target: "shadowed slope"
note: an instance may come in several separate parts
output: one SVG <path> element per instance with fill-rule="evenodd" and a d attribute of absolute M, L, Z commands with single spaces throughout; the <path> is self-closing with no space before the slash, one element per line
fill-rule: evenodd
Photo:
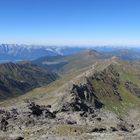
<path fill-rule="evenodd" d="M 13 97 L 17 95 L 20 95 L 36 87 L 43 86 L 41 85 L 48 84 L 55 80 L 59 77 L 54 73 L 50 72 L 45 69 L 43 69 L 29 63 L 6 63 L 0 65 L 0 99 L 5 99 L 9 97 Z"/>

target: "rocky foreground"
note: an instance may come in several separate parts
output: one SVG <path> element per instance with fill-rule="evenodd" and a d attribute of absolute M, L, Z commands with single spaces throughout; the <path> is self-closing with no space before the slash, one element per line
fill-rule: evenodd
<path fill-rule="evenodd" d="M 110 60 L 109 65 L 105 64 L 105 67 L 103 68 L 104 65 L 98 65 L 98 70 L 100 67 L 100 72 L 93 68 L 89 71 L 77 76 L 74 80 L 67 82 L 57 89 L 48 94 L 51 97 L 46 100 L 48 93 L 45 99 L 45 103 L 50 99 L 56 97 L 56 100 L 51 104 L 47 104 L 41 105 L 41 97 L 35 101 L 29 99 L 24 102 L 16 103 L 9 107 L 4 107 L 0 109 L 0 140 L 65 140 L 122 140 L 140 140 L 140 109 L 139 111 L 140 104 L 139 99 L 140 95 L 139 78 L 139 70 L 133 70 L 131 66 L 114 61 L 110 66 Z M 36 102 L 39 100 L 40 102 Z"/>
<path fill-rule="evenodd" d="M 140 139 L 139 132 L 135 127 L 134 124 L 129 123 L 111 112 L 100 109 L 91 108 L 87 106 L 89 108 L 86 110 L 84 110 L 85 106 L 78 106 L 75 102 L 75 106 L 79 107 L 79 110 L 73 110 L 72 109 L 71 106 L 63 108 L 63 110 L 51 111 L 51 105 L 46 106 L 42 106 L 38 105 L 33 102 L 28 101 L 28 102 L 17 108 L 12 108 L 12 107 L 5 109 L 0 109 L 0 139 L 3 140 L 48 140 L 46 139 L 53 140 L 68 140 L 101 139 L 112 139 L 116 140 L 125 139 Z"/>

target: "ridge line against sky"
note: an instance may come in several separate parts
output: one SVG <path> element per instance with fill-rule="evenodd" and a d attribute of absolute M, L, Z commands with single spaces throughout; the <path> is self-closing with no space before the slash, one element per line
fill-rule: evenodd
<path fill-rule="evenodd" d="M 0 25 L 0 42 L 8 44 L 32 44 L 55 45 L 61 45 L 76 46 L 74 45 L 83 46 L 93 46 L 97 45 L 102 46 L 102 45 L 119 46 L 139 46 L 140 44 L 140 0 L 0 0 L 0 16 L 1 20 Z"/>
<path fill-rule="evenodd" d="M 11 44 L 7 43 L 0 43 L 0 47 L 5 46 L 14 48 L 12 47 L 24 47 L 28 48 L 32 47 L 30 48 L 34 48 L 38 47 L 37 48 L 41 47 L 42 49 L 42 47 L 45 48 L 49 47 L 56 48 L 56 47 L 59 48 L 67 48 L 65 47 L 70 48 L 76 48 L 74 47 L 79 48 L 88 48 L 86 49 L 95 48 L 112 48 L 125 49 L 123 48 L 127 49 L 136 48 L 140 48 L 140 45 L 51 45 L 37 44 L 22 44 L 18 43 L 20 44 L 14 43 Z"/>

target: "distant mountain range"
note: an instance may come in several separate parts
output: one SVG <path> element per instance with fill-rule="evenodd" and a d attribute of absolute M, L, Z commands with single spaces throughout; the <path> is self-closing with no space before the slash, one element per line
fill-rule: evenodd
<path fill-rule="evenodd" d="M 106 48 L 105 50 L 99 50 L 99 48 L 97 48 L 98 51 L 106 56 L 110 57 L 115 56 L 123 60 L 133 61 L 138 60 L 140 60 L 140 49 L 138 48 L 119 48 L 113 49 L 115 48 L 111 49 L 110 47 L 110 50 Z"/>
<path fill-rule="evenodd" d="M 31 45 L 25 45 L 9 44 L 1 44 L 0 47 L 0 60 L 1 64 L 3 62 L 15 61 L 28 60 L 32 60 L 36 59 L 40 57 L 47 56 L 51 56 L 64 55 L 68 55 L 73 54 L 78 52 L 86 50 L 84 49 L 86 48 L 81 48 L 77 47 L 73 48 L 69 47 L 63 47 L 47 46 Z"/>
<path fill-rule="evenodd" d="M 66 56 L 79 53 L 80 52 L 87 51 L 85 50 L 90 49 L 96 51 L 100 53 L 106 57 L 109 57 L 116 56 L 124 60 L 140 60 L 140 48 L 138 47 L 128 47 L 121 47 L 101 46 L 95 47 L 97 46 L 91 47 L 80 47 L 74 46 L 76 47 L 64 46 L 59 47 L 55 46 L 50 46 L 32 45 L 27 45 L 9 44 L 1 44 L 0 47 L 0 63 L 11 62 L 9 61 L 14 62 L 28 60 L 33 60 L 37 59 L 41 57 L 50 56 Z"/>

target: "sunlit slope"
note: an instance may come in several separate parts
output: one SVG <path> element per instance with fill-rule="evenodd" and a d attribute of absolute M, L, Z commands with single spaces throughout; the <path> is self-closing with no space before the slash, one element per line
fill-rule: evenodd
<path fill-rule="evenodd" d="M 139 100 L 140 92 L 140 73 L 138 67 L 136 70 L 136 63 L 130 64 L 126 62 L 123 62 L 119 61 L 114 63 L 114 62 L 102 71 L 98 72 L 97 71 L 91 79 L 90 77 L 90 81 L 92 84 L 96 94 L 100 100 L 105 106 L 105 108 L 115 111 L 117 113 L 121 113 L 126 111 L 134 107 L 139 107 L 140 103 L 140 98 Z"/>
<path fill-rule="evenodd" d="M 84 68 L 90 65 L 91 65 L 97 61 L 97 60 L 104 59 L 104 56 L 103 56 L 99 53 L 93 50 L 88 50 L 86 51 L 72 55 L 64 56 L 47 57 L 43 57 L 32 62 L 34 63 L 41 66 L 46 68 L 52 70 L 61 74 L 66 74 L 74 72 Z"/>
<path fill-rule="evenodd" d="M 47 86 L 35 89 L 30 92 L 29 92 L 24 95 L 10 101 L 1 103 L 2 106 L 12 105 L 15 100 L 22 102 L 29 100 L 35 101 L 41 104 L 47 105 L 49 104 L 53 105 L 58 106 L 60 102 L 65 95 L 67 95 L 67 99 L 69 99 L 69 96 L 74 84 L 78 87 L 82 85 L 84 85 L 88 86 L 88 84 L 92 86 L 92 91 L 99 101 L 104 105 L 101 107 L 112 111 L 118 114 L 126 113 L 130 109 L 135 108 L 139 108 L 140 106 L 140 71 L 139 62 L 135 62 L 131 63 L 121 61 L 116 58 L 111 59 L 99 61 L 74 73 L 69 74 Z"/>

